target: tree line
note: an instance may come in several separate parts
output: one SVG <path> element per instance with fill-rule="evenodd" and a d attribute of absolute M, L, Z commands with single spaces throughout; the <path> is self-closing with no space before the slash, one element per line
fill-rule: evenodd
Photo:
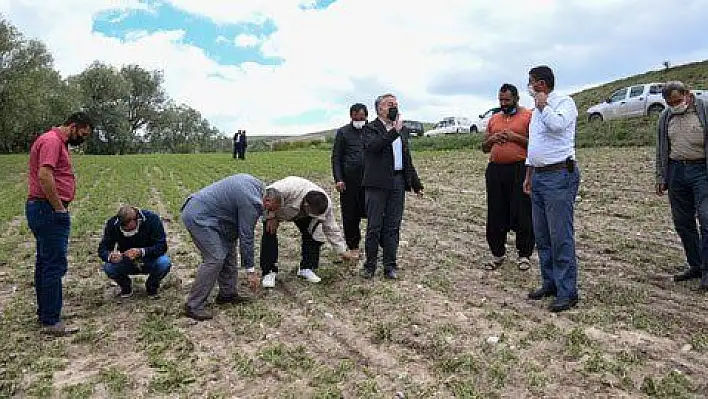
<path fill-rule="evenodd" d="M 64 78 L 53 68 L 53 57 L 41 41 L 27 38 L 0 15 L 0 153 L 19 153 L 28 152 L 34 139 L 51 127 L 62 123 L 70 113 L 79 110 L 88 111 L 96 125 L 96 133 L 87 142 L 83 150 L 90 154 L 124 154 L 150 152 L 176 153 L 230 151 L 231 139 L 226 137 L 196 110 L 186 104 L 177 104 L 165 93 L 163 72 L 154 70 L 147 70 L 137 65 L 126 65 L 119 68 L 96 61 L 79 74 Z"/>

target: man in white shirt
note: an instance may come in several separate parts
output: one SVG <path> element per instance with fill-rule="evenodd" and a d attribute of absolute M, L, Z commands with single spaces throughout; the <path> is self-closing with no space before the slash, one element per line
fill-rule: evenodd
<path fill-rule="evenodd" d="M 531 117 L 527 161 L 527 171 L 523 191 L 531 195 L 533 224 L 542 280 L 541 288 L 529 294 L 530 299 L 537 300 L 552 296 L 557 297 L 550 307 L 551 312 L 560 312 L 576 306 L 578 301 L 577 282 L 577 268 L 574 233 L 574 203 L 579 187 L 580 176 L 575 157 L 575 139 L 576 121 L 578 114 L 576 106 L 572 98 L 554 93 L 555 81 L 553 72 L 548 66 L 539 66 L 529 70 L 529 94 L 534 98 L 535 106 Z"/>

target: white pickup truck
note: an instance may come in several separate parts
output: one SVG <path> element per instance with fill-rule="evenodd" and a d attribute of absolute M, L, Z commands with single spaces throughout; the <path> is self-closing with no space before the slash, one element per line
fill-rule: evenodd
<path fill-rule="evenodd" d="M 588 108 L 587 114 L 589 122 L 596 122 L 620 118 L 648 115 L 657 115 L 667 106 L 662 96 L 663 83 L 647 83 L 623 88 L 616 91 L 611 94 L 604 103 L 598 104 Z M 699 98 L 708 98 L 708 90 L 690 90 Z"/>

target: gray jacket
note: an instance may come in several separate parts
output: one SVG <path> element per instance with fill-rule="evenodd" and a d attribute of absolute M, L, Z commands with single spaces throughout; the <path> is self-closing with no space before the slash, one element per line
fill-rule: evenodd
<path fill-rule="evenodd" d="M 656 184 L 668 184 L 667 180 L 670 148 L 668 136 L 668 127 L 670 119 L 673 115 L 670 108 L 666 108 L 660 115 L 657 128 L 656 153 Z M 694 102 L 697 114 L 705 132 L 704 149 L 706 154 L 708 154 L 708 103 L 699 98 L 694 98 Z M 706 166 L 708 167 L 708 160 Z"/>
<path fill-rule="evenodd" d="M 199 204 L 198 211 L 193 217 L 196 224 L 216 229 L 226 237 L 238 237 L 241 263 L 244 268 L 254 268 L 254 232 L 257 221 L 263 215 L 264 209 L 262 203 L 264 192 L 264 184 L 259 179 L 247 174 L 237 174 L 225 178 L 212 184 L 189 196 L 188 200 L 196 200 Z"/>

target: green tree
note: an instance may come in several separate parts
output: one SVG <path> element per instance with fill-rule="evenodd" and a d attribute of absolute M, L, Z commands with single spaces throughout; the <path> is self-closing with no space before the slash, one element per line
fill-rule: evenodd
<path fill-rule="evenodd" d="M 59 74 L 52 67 L 53 60 L 51 55 L 43 44 L 36 40 L 26 40 L 13 25 L 0 18 L 0 152 L 5 153 L 27 151 L 35 137 L 53 125 L 59 124 L 77 104 L 77 99 L 71 92 Z"/>

